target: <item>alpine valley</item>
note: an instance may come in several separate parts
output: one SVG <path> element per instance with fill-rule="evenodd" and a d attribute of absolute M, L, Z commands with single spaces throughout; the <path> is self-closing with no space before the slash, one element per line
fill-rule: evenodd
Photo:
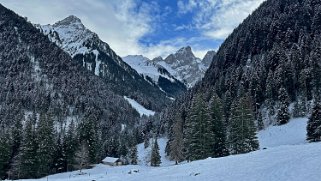
<path fill-rule="evenodd" d="M 122 8 L 129 8 L 142 14 L 149 12 L 132 5 L 136 3 L 147 9 L 166 2 L 166 13 L 158 15 L 162 8 L 153 9 L 155 21 L 148 22 L 163 30 L 160 34 L 157 28 L 149 30 L 138 43 L 147 43 L 146 49 L 153 45 L 158 35 L 167 36 L 171 33 L 175 37 L 181 31 L 181 36 L 196 35 L 188 43 L 206 39 L 203 46 L 185 44 L 167 56 L 150 59 L 139 53 L 132 55 L 119 56 L 108 43 L 104 42 L 98 35 L 87 28 L 78 17 L 72 15 L 51 25 L 33 24 L 4 6 L 10 2 L 0 2 L 0 180 L 67 180 L 78 181 L 93 180 L 97 181 L 110 180 L 176 180 L 207 180 L 318 181 L 321 176 L 321 0 L 272 0 L 258 1 L 254 0 L 208 1 L 178 1 L 173 4 L 166 1 L 152 1 L 148 5 L 142 0 L 116 1 L 124 6 L 115 12 L 122 21 L 126 17 Z M 222 36 L 227 29 L 220 29 L 213 34 L 204 32 L 222 25 L 231 25 L 230 16 L 234 16 L 260 1 L 256 10 L 249 14 L 227 37 L 217 50 L 209 47 L 203 59 L 195 56 L 196 48 L 203 47 L 213 38 Z M 84 13 L 90 18 L 90 8 L 102 9 L 104 3 L 113 3 L 93 0 Z M 164 19 L 167 12 L 176 14 L 159 26 L 155 23 Z M 189 21 L 188 26 L 177 26 L 185 21 Z M 210 16 L 208 9 L 215 11 L 215 16 Z M 199 38 L 200 28 L 206 36 Z M 164 41 L 173 45 L 181 42 Z M 75 3 L 66 1 L 66 6 Z M 146 24 L 140 24 L 143 31 Z M 202 15 L 193 11 L 202 11 Z M 224 17 L 215 22 L 217 17 Z"/>

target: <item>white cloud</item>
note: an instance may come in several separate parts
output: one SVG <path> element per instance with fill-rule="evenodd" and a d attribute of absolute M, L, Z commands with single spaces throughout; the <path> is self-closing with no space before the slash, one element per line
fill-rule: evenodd
<path fill-rule="evenodd" d="M 186 13 L 190 12 L 195 8 L 197 7 L 197 2 L 194 0 L 189 0 L 188 3 L 184 3 L 183 0 L 179 0 L 177 3 L 178 10 L 179 10 L 178 12 L 183 14 Z"/>
<path fill-rule="evenodd" d="M 194 26 L 201 31 L 203 35 L 217 40 L 224 40 L 233 30 L 237 26 L 265 0 L 208 0 L 198 1 L 195 6 L 195 1 L 189 0 L 188 3 L 178 5 L 180 12 L 186 13 L 193 10 L 197 11 L 193 19 Z"/>

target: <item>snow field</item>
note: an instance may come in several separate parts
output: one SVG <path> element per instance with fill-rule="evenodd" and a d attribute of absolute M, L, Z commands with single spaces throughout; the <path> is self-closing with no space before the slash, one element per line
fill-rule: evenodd
<path fill-rule="evenodd" d="M 250 181 L 320 181 L 321 177 L 321 143 L 306 143 L 305 139 L 307 118 L 292 119 L 288 124 L 281 126 L 271 126 L 258 133 L 258 137 L 261 145 L 261 149 L 257 151 L 246 154 L 234 155 L 221 158 L 213 158 L 174 165 L 174 162 L 168 161 L 165 157 L 165 148 L 167 139 L 162 138 L 158 139 L 162 161 L 161 167 L 148 167 L 148 154 L 150 147 L 145 150 L 143 144 L 138 144 L 138 157 L 139 161 L 138 165 L 132 165 L 116 167 L 112 167 L 99 164 L 92 169 L 84 170 L 85 175 L 79 175 L 79 171 L 72 172 L 53 175 L 37 180 L 42 181 L 56 181 L 60 180 L 65 181 L 86 181 L 90 180 L 103 181 L 107 180 L 118 181 L 126 180 L 127 181 L 181 181 Z"/>

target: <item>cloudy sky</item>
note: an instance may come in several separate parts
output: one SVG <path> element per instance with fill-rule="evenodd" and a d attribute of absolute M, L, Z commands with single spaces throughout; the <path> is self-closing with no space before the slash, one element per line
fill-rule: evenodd
<path fill-rule="evenodd" d="M 32 23 L 43 24 L 52 24 L 70 15 L 75 15 L 80 18 L 85 26 L 99 35 L 102 40 L 106 42 L 121 56 L 137 54 L 141 54 L 151 58 L 158 56 L 165 56 L 175 51 L 184 46 L 190 45 L 197 56 L 202 58 L 207 50 L 218 48 L 222 42 L 236 26 L 265 0 L 56 0 L 52 1 L 42 0 L 0 0 L 0 3 L 22 16 L 27 17 Z"/>

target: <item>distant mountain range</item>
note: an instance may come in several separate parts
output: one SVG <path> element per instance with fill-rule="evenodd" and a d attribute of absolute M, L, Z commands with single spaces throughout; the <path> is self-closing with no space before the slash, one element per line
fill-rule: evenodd
<path fill-rule="evenodd" d="M 171 54 L 164 59 L 161 57 L 157 57 L 151 60 L 147 58 L 140 55 L 133 55 L 127 56 L 122 59 L 140 73 L 146 76 L 150 76 L 154 77 L 153 79 L 157 84 L 157 80 L 161 73 L 161 72 L 174 81 L 179 81 L 185 84 L 186 87 L 190 88 L 194 86 L 197 82 L 201 80 L 216 54 L 215 51 L 208 51 L 204 58 L 202 59 L 195 57 L 190 46 L 179 49 L 176 53 Z M 155 72 L 153 71 L 159 69 L 158 73 L 152 75 L 151 72 Z"/>
<path fill-rule="evenodd" d="M 98 35 L 87 29 L 82 23 L 80 19 L 75 16 L 70 16 L 52 25 L 35 25 L 44 35 L 48 36 L 49 40 L 57 45 L 70 55 L 75 60 L 93 74 L 104 79 L 107 84 L 109 84 L 113 91 L 117 94 L 129 97 L 134 99 L 145 107 L 152 110 L 159 111 L 169 102 L 172 95 L 160 90 L 158 86 L 149 82 L 135 70 L 126 63 L 111 49 L 109 45 L 101 40 Z"/>
<path fill-rule="evenodd" d="M 151 60 L 145 57 L 137 55 L 130 55 L 123 58 L 119 57 L 110 47 L 107 43 L 103 42 L 96 34 L 86 28 L 78 17 L 72 15 L 52 25 L 35 25 L 44 35 L 48 36 L 49 40 L 59 46 L 73 58 L 77 60 L 88 70 L 94 74 L 103 78 L 108 82 L 116 93 L 121 95 L 130 97 L 136 100 L 147 108 L 154 110 L 159 110 L 168 102 L 169 98 L 175 98 L 183 93 L 189 88 L 193 87 L 203 76 L 213 59 L 215 52 L 210 50 L 202 60 L 196 57 L 193 53 L 191 47 L 187 46 L 182 48 L 175 53 L 170 55 L 164 59 L 160 57 L 155 58 Z M 162 97 L 162 102 L 158 100 Z"/>

